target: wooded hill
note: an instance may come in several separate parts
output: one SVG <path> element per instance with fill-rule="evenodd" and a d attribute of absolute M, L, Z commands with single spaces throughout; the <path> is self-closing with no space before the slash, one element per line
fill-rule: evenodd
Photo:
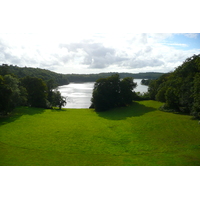
<path fill-rule="evenodd" d="M 154 72 L 138 73 L 139 74 L 127 73 L 110 72 L 108 73 L 90 74 L 66 74 L 67 79 L 68 77 L 69 82 L 94 82 L 99 79 L 102 78 L 106 78 L 116 74 L 116 73 L 119 74 L 120 78 L 133 77 L 131 78 L 138 79 L 156 79 L 163 75 L 165 73 Z"/>
<path fill-rule="evenodd" d="M 65 85 L 69 84 L 68 77 L 67 79 L 66 75 L 61 74 L 53 72 L 49 70 L 37 68 L 25 67 L 20 67 L 11 65 L 3 64 L 1 65 L 0 66 L 0 75 L 13 74 L 19 78 L 23 78 L 27 76 L 33 77 L 36 78 L 40 78 L 46 82 L 46 84 L 49 80 L 53 80 L 55 84 L 56 85 Z"/>
<path fill-rule="evenodd" d="M 185 113 L 189 113 L 197 118 L 200 118 L 200 54 L 186 59 L 181 66 L 177 67 L 174 72 L 162 75 L 161 77 L 156 80 L 151 81 L 149 85 L 148 92 L 151 99 L 166 103 L 162 106 L 164 110 L 169 110 L 171 109 L 175 111 L 180 111 Z"/>
<path fill-rule="evenodd" d="M 43 79 L 46 83 L 49 80 L 54 80 L 57 85 L 65 85 L 69 83 L 70 82 L 94 82 L 100 78 L 106 78 L 112 75 L 116 74 L 116 72 L 105 73 L 93 74 L 61 74 L 53 72 L 49 70 L 37 68 L 12 66 L 14 65 L 1 64 L 3 65 L 0 65 L 0 75 L 4 75 L 9 73 L 15 75 L 19 78 L 23 78 L 27 76 L 39 78 Z M 140 73 L 136 74 L 130 73 L 119 73 L 120 78 L 131 77 L 135 79 L 156 79 L 165 73 L 153 72 L 148 72 L 146 73 Z"/>

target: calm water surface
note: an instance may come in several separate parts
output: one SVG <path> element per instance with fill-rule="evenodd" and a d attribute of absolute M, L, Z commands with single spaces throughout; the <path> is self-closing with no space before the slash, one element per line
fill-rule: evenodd
<path fill-rule="evenodd" d="M 61 95 L 67 97 L 67 103 L 65 107 L 66 108 L 89 108 L 91 104 L 91 100 L 93 88 L 94 86 L 94 82 L 86 82 L 84 83 L 71 83 L 68 85 L 59 86 L 58 89 L 61 93 Z M 144 93 L 142 92 L 147 92 L 148 87 L 140 84 L 140 83 L 142 79 L 134 79 L 134 82 L 137 82 L 137 86 L 134 91 Z"/>

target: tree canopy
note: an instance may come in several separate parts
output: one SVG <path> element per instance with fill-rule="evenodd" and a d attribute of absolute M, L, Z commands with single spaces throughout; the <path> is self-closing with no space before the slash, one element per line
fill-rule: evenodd
<path fill-rule="evenodd" d="M 28 76 L 21 79 L 16 78 L 14 75 L 9 74 L 5 74 L 4 76 L 0 75 L 0 115 L 5 115 L 12 111 L 15 107 L 20 106 L 27 106 L 45 108 L 52 108 L 53 106 L 57 107 L 58 106 L 60 108 L 66 104 L 66 100 L 61 94 L 59 91 L 55 91 L 53 90 L 54 84 L 52 80 L 49 80 L 47 85 L 42 79 L 34 77 L 30 77 Z"/>
<path fill-rule="evenodd" d="M 0 66 L 0 74 L 3 75 L 9 74 L 13 74 L 17 77 L 19 78 L 23 78 L 28 76 L 30 77 L 39 78 L 43 80 L 46 84 L 49 80 L 53 80 L 55 85 L 57 86 L 60 85 L 65 85 L 69 84 L 69 82 L 67 76 L 62 74 L 56 73 L 49 70 L 37 68 L 25 67 L 20 67 L 11 65 L 3 64 L 1 65 Z"/>
<path fill-rule="evenodd" d="M 159 101 L 164 102 L 164 109 L 170 109 L 182 112 L 189 113 L 195 117 L 200 118 L 200 54 L 186 59 L 181 66 L 177 67 L 174 72 L 163 75 L 159 78 L 150 82 L 148 91 L 150 98 Z"/>
<path fill-rule="evenodd" d="M 120 80 L 119 75 L 120 74 L 116 74 L 106 78 L 102 78 L 97 80 L 94 86 L 91 102 L 92 102 L 91 108 L 95 108 L 96 111 L 104 111 L 112 108 L 121 106 L 125 106 L 132 103 L 133 95 L 133 90 L 136 86 L 138 84 L 133 82 L 133 78 L 129 77 L 122 80 Z"/>

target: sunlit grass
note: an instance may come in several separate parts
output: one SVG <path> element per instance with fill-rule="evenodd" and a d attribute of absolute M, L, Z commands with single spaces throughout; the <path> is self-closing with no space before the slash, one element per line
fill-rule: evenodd
<path fill-rule="evenodd" d="M 200 165 L 200 125 L 189 116 L 163 112 L 158 110 L 161 103 L 153 101 L 143 101 L 139 102 L 134 102 L 132 107 L 120 108 L 104 112 L 97 113 L 93 110 L 89 109 L 76 109 L 48 110 L 22 107 L 15 110 L 15 114 L 8 118 L 4 118 L 0 119 L 0 165 L 98 165 L 159 165 Z"/>

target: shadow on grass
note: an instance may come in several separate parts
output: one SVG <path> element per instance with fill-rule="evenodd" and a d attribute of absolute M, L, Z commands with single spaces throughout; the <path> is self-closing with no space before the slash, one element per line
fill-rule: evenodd
<path fill-rule="evenodd" d="M 101 117 L 112 120 L 120 120 L 125 119 L 129 117 L 138 117 L 143 115 L 149 112 L 151 112 L 157 110 L 157 109 L 150 107 L 145 106 L 136 102 L 133 102 L 132 105 L 131 105 L 127 107 L 116 108 L 108 111 L 102 112 L 97 112 L 97 114 Z"/>
<path fill-rule="evenodd" d="M 8 123 L 10 123 L 16 120 L 22 116 L 25 115 L 29 115 L 42 114 L 46 109 L 41 108 L 25 107 L 17 107 L 19 108 L 15 108 L 15 110 L 13 112 L 6 116 L 0 117 L 0 126 L 4 125 Z"/>

